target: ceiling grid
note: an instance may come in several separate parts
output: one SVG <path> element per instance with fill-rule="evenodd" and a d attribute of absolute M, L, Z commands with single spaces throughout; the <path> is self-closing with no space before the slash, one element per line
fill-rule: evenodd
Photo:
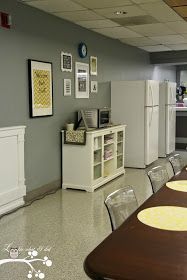
<path fill-rule="evenodd" d="M 42 0 L 18 0 L 21 2 L 54 15 L 63 19 L 65 19 L 83 27 L 111 38 L 120 40 L 122 43 L 134 46 L 143 49 L 148 52 L 155 52 L 179 50 L 187 50 L 187 0 L 114 0 Z"/>

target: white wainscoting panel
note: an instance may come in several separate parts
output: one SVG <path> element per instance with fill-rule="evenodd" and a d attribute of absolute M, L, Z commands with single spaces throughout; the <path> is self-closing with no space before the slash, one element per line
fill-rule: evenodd
<path fill-rule="evenodd" d="M 25 126 L 16 126 L 10 127 L 0 128 L 0 215 L 13 209 L 24 204 L 23 198 L 26 193 L 25 179 L 24 172 L 24 142 Z"/>

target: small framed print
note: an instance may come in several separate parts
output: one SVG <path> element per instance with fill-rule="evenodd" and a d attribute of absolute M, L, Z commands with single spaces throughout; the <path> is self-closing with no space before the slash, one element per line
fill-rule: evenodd
<path fill-rule="evenodd" d="M 71 79 L 64 79 L 64 96 L 71 96 Z"/>
<path fill-rule="evenodd" d="M 72 72 L 72 55 L 69 53 L 61 52 L 61 69 L 64 73 L 64 71 L 68 72 Z"/>
<path fill-rule="evenodd" d="M 91 93 L 97 93 L 98 91 L 98 82 L 96 81 L 91 81 Z"/>
<path fill-rule="evenodd" d="M 96 75 L 97 77 L 97 57 L 93 56 L 90 56 L 90 75 Z"/>

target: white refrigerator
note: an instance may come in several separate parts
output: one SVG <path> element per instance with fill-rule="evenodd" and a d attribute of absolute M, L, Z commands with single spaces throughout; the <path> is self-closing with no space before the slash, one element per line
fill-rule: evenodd
<path fill-rule="evenodd" d="M 158 133 L 159 111 L 159 82 L 151 80 L 144 81 L 111 81 L 111 119 L 114 124 L 126 124 L 127 126 L 125 140 L 125 167 L 144 168 L 158 159 Z"/>
<path fill-rule="evenodd" d="M 176 120 L 176 83 L 172 82 L 162 82 L 161 84 L 160 82 L 159 97 L 159 105 L 160 109 L 159 118 L 159 157 L 165 157 L 169 154 L 175 151 L 175 142 Z"/>

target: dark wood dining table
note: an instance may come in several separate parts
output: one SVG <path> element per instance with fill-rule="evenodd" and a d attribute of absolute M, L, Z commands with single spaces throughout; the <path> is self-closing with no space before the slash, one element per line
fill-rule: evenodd
<path fill-rule="evenodd" d="M 155 194 L 154 194 L 137 209 L 118 229 L 114 231 L 87 256 L 84 263 L 84 268 L 87 275 L 92 279 L 134 280 L 187 280 L 187 231 L 177 231 L 163 230 L 148 226 L 142 223 L 138 220 L 137 215 L 141 210 L 151 207 L 158 206 L 174 206 L 187 207 L 187 192 L 176 191 L 164 186 Z M 170 181 L 179 180 L 187 180 L 187 172 L 185 167 L 180 174 L 173 176 Z"/>

